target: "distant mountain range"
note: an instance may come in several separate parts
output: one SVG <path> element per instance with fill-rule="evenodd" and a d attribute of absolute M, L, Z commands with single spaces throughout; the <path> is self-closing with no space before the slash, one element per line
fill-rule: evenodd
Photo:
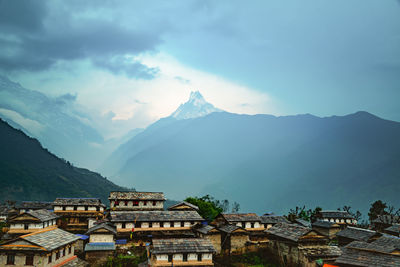
<path fill-rule="evenodd" d="M 27 136 L 22 131 L 12 128 L 9 124 L 2 120 L 0 120 L 0 202 L 7 200 L 32 200 L 53 201 L 57 197 L 97 197 L 102 199 L 103 203 L 108 204 L 108 196 L 110 191 L 115 190 L 124 190 L 124 188 L 120 187 L 98 174 L 85 169 L 74 167 L 68 162 L 59 158 L 42 147 L 37 140 Z"/>
<path fill-rule="evenodd" d="M 101 171 L 111 176 L 114 181 L 126 186 L 134 186 L 139 190 L 151 190 L 167 192 L 168 196 L 175 199 L 181 199 L 190 195 L 211 194 L 220 199 L 228 199 L 239 202 L 245 211 L 266 212 L 284 212 L 293 207 L 304 204 L 310 207 L 321 206 L 326 209 L 335 209 L 344 205 L 348 205 L 365 212 L 373 201 L 381 199 L 399 207 L 400 177 L 400 123 L 382 119 L 366 112 L 359 112 L 345 116 L 335 116 L 322 118 L 307 114 L 303 115 L 277 117 L 269 115 L 241 115 L 224 112 L 202 112 L 196 113 L 204 105 L 210 106 L 206 101 L 193 101 L 192 97 L 204 100 L 199 93 L 192 93 L 191 99 L 169 117 L 159 120 L 118 148 L 105 163 Z M 182 109 L 188 116 L 179 116 Z M 190 102 L 202 103 L 195 107 Z"/>

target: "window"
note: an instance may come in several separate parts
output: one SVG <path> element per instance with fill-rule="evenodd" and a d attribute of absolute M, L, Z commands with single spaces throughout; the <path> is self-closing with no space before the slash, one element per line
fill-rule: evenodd
<path fill-rule="evenodd" d="M 88 206 L 85 206 L 85 211 L 88 211 Z"/>
<path fill-rule="evenodd" d="M 160 226 L 161 228 L 165 226 L 164 225 L 163 222 L 160 222 Z"/>
<path fill-rule="evenodd" d="M 68 250 L 68 253 L 71 254 L 72 252 L 72 247 L 70 246 Z"/>
<path fill-rule="evenodd" d="M 202 261 L 202 254 L 198 254 L 198 261 Z"/>
<path fill-rule="evenodd" d="M 251 223 L 251 228 L 254 228 L 254 223 Z"/>
<path fill-rule="evenodd" d="M 15 263 L 15 255 L 13 254 L 8 254 L 7 257 L 7 263 L 5 264 L 10 265 L 14 265 Z"/>
<path fill-rule="evenodd" d="M 133 201 L 133 206 L 139 206 L 139 201 Z"/>
<path fill-rule="evenodd" d="M 65 205 L 64 207 L 63 205 L 62 210 L 64 210 L 65 212 L 66 208 Z"/>
<path fill-rule="evenodd" d="M 125 206 L 128 206 L 128 201 L 126 201 L 124 202 Z"/>
<path fill-rule="evenodd" d="M 152 228 L 152 222 L 149 222 L 149 228 Z"/>
<path fill-rule="evenodd" d="M 25 265 L 33 266 L 34 256 L 35 255 L 27 255 L 25 261 Z"/>
<path fill-rule="evenodd" d="M 60 257 L 60 252 L 58 251 L 57 250 L 55 259 L 58 260 Z"/>
<path fill-rule="evenodd" d="M 188 257 L 186 256 L 189 256 L 185 253 L 184 255 L 183 253 L 183 261 L 186 262 Z"/>
<path fill-rule="evenodd" d="M 51 253 L 48 257 L 48 263 L 51 263 L 52 261 L 52 255 Z"/>
<path fill-rule="evenodd" d="M 74 206 L 73 209 L 75 212 L 77 210 L 77 206 Z"/>
<path fill-rule="evenodd" d="M 173 256 L 174 255 L 170 254 L 168 256 L 168 262 L 172 262 L 172 258 Z"/>
<path fill-rule="evenodd" d="M 122 223 L 122 227 L 120 228 L 126 228 L 126 224 L 124 223 Z"/>
<path fill-rule="evenodd" d="M 146 206 L 147 205 L 147 201 L 144 201 L 143 204 L 143 206 Z"/>
<path fill-rule="evenodd" d="M 29 225 L 27 224 L 24 225 L 24 230 L 28 230 L 29 229 Z"/>
<path fill-rule="evenodd" d="M 182 220 L 181 225 L 181 227 L 184 227 L 184 222 Z"/>
<path fill-rule="evenodd" d="M 62 256 L 65 256 L 66 254 L 66 248 L 64 248 L 63 251 Z"/>
<path fill-rule="evenodd" d="M 156 201 L 153 201 L 153 206 L 156 206 Z"/>

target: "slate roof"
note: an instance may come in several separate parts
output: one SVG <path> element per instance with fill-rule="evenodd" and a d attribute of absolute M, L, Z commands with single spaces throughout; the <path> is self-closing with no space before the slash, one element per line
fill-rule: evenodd
<path fill-rule="evenodd" d="M 235 225 L 231 225 L 227 224 L 228 225 L 224 225 L 218 228 L 221 231 L 227 233 L 231 233 L 237 230 L 238 229 L 242 229 L 244 228 Z"/>
<path fill-rule="evenodd" d="M 260 216 L 261 222 L 264 224 L 275 224 L 280 222 L 289 223 L 289 222 L 284 216 L 270 215 L 262 215 L 264 216 Z"/>
<path fill-rule="evenodd" d="M 168 210 L 171 210 L 181 205 L 186 205 L 198 211 L 200 209 L 195 205 L 185 201 L 183 201 L 181 202 L 176 204 L 169 207 L 168 206 Z"/>
<path fill-rule="evenodd" d="M 3 249 L 11 247 L 12 248 L 14 244 L 16 248 L 20 249 L 24 249 L 23 247 L 19 247 L 18 244 L 24 244 L 26 241 L 39 247 L 38 248 L 34 248 L 29 247 L 29 250 L 35 250 L 40 249 L 38 250 L 52 251 L 58 248 L 63 246 L 74 242 L 80 238 L 75 235 L 65 231 L 58 228 L 48 230 L 44 230 L 29 234 L 23 235 L 12 241 L 7 242 L 6 244 L 0 245 Z"/>
<path fill-rule="evenodd" d="M 54 206 L 63 206 L 67 205 L 68 206 L 85 206 L 83 205 L 92 206 L 101 206 L 105 207 L 105 205 L 101 203 L 101 200 L 97 198 L 56 198 L 56 199 L 53 203 Z"/>
<path fill-rule="evenodd" d="M 85 252 L 90 251 L 107 251 L 114 250 L 116 249 L 115 244 L 116 243 L 108 243 L 104 242 L 106 243 L 87 243 L 85 246 L 84 250 Z"/>
<path fill-rule="evenodd" d="M 261 220 L 260 216 L 259 216 L 254 213 L 235 213 L 229 214 L 225 213 L 221 213 L 221 216 L 226 219 L 229 223 L 240 222 L 261 222 Z"/>
<path fill-rule="evenodd" d="M 311 228 L 311 223 L 308 221 L 301 219 L 296 219 L 295 222 L 300 225 L 306 227 Z"/>
<path fill-rule="evenodd" d="M 84 234 L 89 235 L 97 230 L 101 229 L 105 229 L 112 233 L 116 235 L 117 233 L 116 229 L 114 227 L 107 223 L 102 223 L 97 225 L 96 225 L 90 228 L 90 229 Z"/>
<path fill-rule="evenodd" d="M 312 222 L 312 227 L 317 227 L 329 229 L 332 228 L 336 228 L 340 227 L 337 223 L 325 221 L 317 221 L 313 223 Z"/>
<path fill-rule="evenodd" d="M 153 244 L 151 250 L 153 254 L 158 254 L 181 253 L 192 253 L 190 252 L 197 253 L 214 253 L 215 249 L 209 240 L 205 239 L 197 238 L 190 238 L 180 239 L 153 239 Z"/>
<path fill-rule="evenodd" d="M 195 211 L 177 211 L 122 211 L 121 212 L 115 211 L 111 212 L 111 222 L 132 222 L 136 220 L 139 222 L 148 222 L 179 221 L 203 221 L 204 219 Z"/>
<path fill-rule="evenodd" d="M 116 199 L 121 200 L 159 200 L 163 201 L 165 200 L 164 195 L 164 193 L 160 192 L 130 192 L 112 191 L 114 192 L 110 192 L 109 199 L 110 200 Z"/>
<path fill-rule="evenodd" d="M 8 208 L 5 206 L 0 206 L 0 215 L 5 216 L 9 215 L 8 214 Z"/>
<path fill-rule="evenodd" d="M 377 245 L 384 247 L 391 247 L 395 249 L 400 250 L 400 237 L 393 236 L 389 235 L 384 235 L 371 243 Z"/>
<path fill-rule="evenodd" d="M 329 218 L 346 219 L 354 219 L 352 215 L 345 211 L 337 211 L 324 210 L 326 211 L 321 211 L 318 213 L 321 217 L 322 218 Z"/>
<path fill-rule="evenodd" d="M 380 215 L 380 216 L 371 222 L 375 223 L 392 224 L 400 223 L 400 217 L 398 216 L 384 215 Z"/>
<path fill-rule="evenodd" d="M 391 226 L 390 226 L 384 229 L 386 231 L 392 233 L 396 233 L 398 236 L 400 233 L 400 224 L 396 224 Z"/>
<path fill-rule="evenodd" d="M 216 228 L 210 225 L 202 225 L 201 227 L 196 229 L 196 231 L 201 233 L 203 234 L 207 234 L 212 230 Z"/>
<path fill-rule="evenodd" d="M 85 267 L 89 266 L 89 263 L 77 257 L 72 260 L 64 264 L 63 267 Z"/>
<path fill-rule="evenodd" d="M 380 248 L 377 246 L 373 246 L 365 242 L 358 241 L 354 241 L 349 244 L 343 249 L 343 253 L 340 257 L 336 259 L 335 263 L 340 264 L 352 265 L 357 266 L 378 266 L 383 267 L 396 266 L 400 266 L 400 255 L 395 255 L 375 250 Z"/>
<path fill-rule="evenodd" d="M 49 202 L 33 201 L 24 201 L 17 205 L 18 210 L 19 209 L 23 209 L 27 210 L 32 209 L 32 210 L 43 209 L 52 210 L 53 208 L 52 203 L 53 205 L 53 202 Z"/>
<path fill-rule="evenodd" d="M 40 210 L 36 210 L 25 212 L 25 214 L 28 214 L 38 219 L 42 222 L 43 222 L 54 219 L 58 218 L 58 216 L 52 212 L 51 212 L 46 209 L 38 209 Z"/>
<path fill-rule="evenodd" d="M 338 257 L 342 254 L 342 250 L 339 247 L 335 246 L 330 246 L 326 245 L 328 246 L 310 247 L 303 247 L 299 249 L 308 257 L 321 258 L 333 258 Z"/>
<path fill-rule="evenodd" d="M 311 229 L 306 227 L 295 224 L 279 223 L 265 231 L 267 234 L 276 236 L 293 241 L 297 242 L 300 238 L 301 237 L 305 235 L 311 231 Z"/>
<path fill-rule="evenodd" d="M 377 234 L 377 232 L 375 231 L 365 229 L 361 228 L 351 227 L 349 226 L 344 229 L 340 231 L 337 233 L 336 234 L 337 237 L 342 237 L 354 240 L 361 241 L 367 241 L 373 236 Z"/>

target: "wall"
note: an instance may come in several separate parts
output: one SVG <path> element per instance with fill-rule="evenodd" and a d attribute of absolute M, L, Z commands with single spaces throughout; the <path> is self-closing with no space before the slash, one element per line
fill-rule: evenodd
<path fill-rule="evenodd" d="M 109 243 L 114 242 L 114 236 L 111 234 L 91 234 L 89 238 L 89 242 L 92 243 L 100 243 L 104 242 L 105 243 Z"/>

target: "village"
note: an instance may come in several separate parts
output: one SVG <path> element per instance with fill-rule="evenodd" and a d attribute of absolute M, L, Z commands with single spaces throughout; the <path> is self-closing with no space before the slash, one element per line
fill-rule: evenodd
<path fill-rule="evenodd" d="M 51 202 L 24 201 L 18 204 L 0 206 L 0 221 L 3 225 L 0 244 L 0 266 L 156 266 L 252 266 L 233 264 L 231 258 L 253 253 L 270 258 L 271 266 L 400 266 L 400 226 L 394 218 L 387 215 L 380 216 L 366 229 L 357 226 L 357 220 L 348 211 L 328 210 L 317 211 L 317 221 L 311 222 L 296 218 L 290 222 L 287 217 L 270 214 L 258 215 L 254 213 L 220 213 L 209 223 L 200 214 L 197 206 L 185 201 L 164 208 L 165 197 L 163 192 L 144 192 L 129 191 L 125 192 L 109 192 L 109 208 L 97 198 L 58 198 Z M 261 264 L 253 266 L 267 266 Z"/>

